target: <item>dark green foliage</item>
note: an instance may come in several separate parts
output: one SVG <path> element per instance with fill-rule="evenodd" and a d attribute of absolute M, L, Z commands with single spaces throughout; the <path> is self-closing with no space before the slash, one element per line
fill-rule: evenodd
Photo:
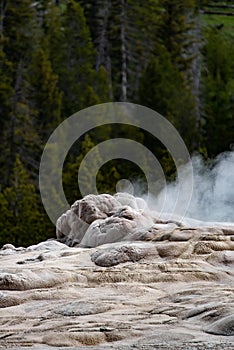
<path fill-rule="evenodd" d="M 160 44 L 165 46 L 167 50 L 171 55 L 172 62 L 176 64 L 181 72 L 185 73 L 190 67 L 192 60 L 192 55 L 189 49 L 188 49 L 191 45 L 194 38 L 192 31 L 195 25 L 194 20 L 196 9 L 196 5 L 194 0 L 160 0 L 159 3 L 162 10 L 162 14 L 160 19 L 160 23 L 157 34 Z"/>
<path fill-rule="evenodd" d="M 139 99 L 140 103 L 156 111 L 168 119 L 180 132 L 183 139 L 191 151 L 195 148 L 197 140 L 196 129 L 196 125 L 195 102 L 191 90 L 181 75 L 177 66 L 172 63 L 171 54 L 167 51 L 165 47 L 161 47 L 157 55 L 152 57 L 141 79 L 139 90 Z"/>
<path fill-rule="evenodd" d="M 34 151 L 38 144 L 38 140 L 34 126 L 34 121 L 35 111 L 30 101 L 30 87 L 28 81 L 28 72 L 27 67 L 32 59 L 34 41 L 32 40 L 36 35 L 35 12 L 31 5 L 31 1 L 27 0 L 17 1 L 18 0 L 1 1 L 1 51 L 0 55 L 1 67 L 1 91 L 0 96 L 2 108 L 0 120 L 3 121 L 2 128 L 3 132 L 2 139 L 5 141 L 1 143 L 0 148 L 4 155 L 6 162 L 1 156 L 0 161 L 4 163 L 4 171 L 2 171 L 2 177 L 3 187 L 10 184 L 10 178 L 13 173 L 13 169 L 17 154 L 20 154 L 21 158 L 34 173 L 37 166 L 33 158 Z"/>
<path fill-rule="evenodd" d="M 234 55 L 234 49 L 229 43 L 225 41 L 221 32 L 215 28 L 208 30 L 206 37 L 206 44 L 204 47 L 205 68 L 203 72 L 203 96 L 204 106 L 203 110 L 204 126 L 204 143 L 208 151 L 208 155 L 212 157 L 223 151 L 231 149 L 233 147 L 234 135 L 234 81 L 234 65 L 233 61 Z"/>
<path fill-rule="evenodd" d="M 165 117 L 176 127 L 191 152 L 198 146 L 198 132 L 197 128 L 198 108 L 195 90 L 195 83 L 193 77 L 194 73 L 192 67 L 197 59 L 197 55 L 194 51 L 194 44 L 197 40 L 195 30 L 196 5 L 194 1 L 186 1 L 182 0 L 178 1 L 160 0 L 159 7 L 161 15 L 158 22 L 154 40 L 153 52 L 146 68 L 141 77 L 139 89 L 139 102 L 153 109 Z M 147 145 L 157 154 L 164 167 L 169 177 L 174 170 L 174 166 L 173 162 L 168 162 L 169 159 L 166 151 L 163 146 L 153 139 L 147 137 L 148 143 Z"/>
<path fill-rule="evenodd" d="M 64 28 L 62 40 L 60 43 L 60 48 L 62 55 L 57 71 L 60 77 L 59 85 L 61 90 L 63 91 L 63 112 L 68 116 L 76 112 L 76 111 L 99 102 L 98 97 L 95 93 L 93 88 L 94 76 L 94 70 L 92 65 L 95 53 L 93 47 L 90 36 L 89 29 L 86 23 L 83 11 L 79 4 L 74 1 L 69 1 L 63 16 L 62 25 Z"/>
<path fill-rule="evenodd" d="M 46 141 L 48 137 L 50 132 L 61 122 L 61 112 L 62 94 L 59 90 L 58 85 L 58 75 L 53 72 L 51 63 L 49 59 L 48 54 L 41 46 L 34 53 L 31 67 L 30 72 L 30 80 L 32 91 L 32 99 L 34 108 L 37 112 L 36 120 L 37 126 L 42 133 L 42 139 Z"/>
<path fill-rule="evenodd" d="M 14 164 L 13 173 L 11 177 L 11 185 L 5 188 L 2 193 L 0 193 L 0 238 L 0 245 L 11 242 L 17 246 L 19 245 L 32 244 L 41 240 L 49 236 L 45 230 L 45 223 L 38 204 L 38 198 L 35 187 L 29 178 L 18 156 L 17 156 Z"/>
<path fill-rule="evenodd" d="M 32 53 L 32 38 L 35 32 L 35 22 L 33 21 L 35 13 L 31 5 L 31 0 L 10 0 L 8 1 L 1 1 L 3 8 L 4 15 L 2 13 L 3 28 L 2 33 L 4 40 L 4 50 L 8 59 L 10 59 L 13 64 L 14 77 L 16 80 L 18 64 L 19 61 L 28 62 L 30 58 L 30 54 Z"/>
<path fill-rule="evenodd" d="M 63 182 L 66 193 L 68 199 L 71 204 L 78 198 L 81 197 L 81 193 L 79 192 L 78 183 L 78 171 L 82 161 L 83 161 L 84 157 L 95 145 L 90 136 L 87 133 L 81 145 L 80 154 L 72 162 L 68 162 L 64 170 L 63 178 Z M 93 164 L 84 167 L 84 170 L 82 174 L 81 181 L 84 189 L 88 189 L 90 186 L 90 182 L 94 180 L 91 177 L 92 171 L 92 167 L 96 165 L 101 159 L 99 153 L 95 152 L 94 156 L 92 156 Z M 97 181 L 103 181 L 103 176 L 99 173 L 97 176 Z"/>
<path fill-rule="evenodd" d="M 92 1 L 81 0 L 80 2 L 84 8 L 85 14 L 90 28 L 93 41 L 98 53 L 96 57 L 95 64 L 96 68 L 103 66 L 107 72 L 109 81 L 110 91 L 110 95 L 113 99 L 118 101 L 135 100 L 142 70 L 145 68 L 151 52 L 153 44 L 153 39 L 157 26 L 159 16 L 157 0 L 148 0 L 147 3 L 138 2 L 133 0 L 98 0 Z"/>

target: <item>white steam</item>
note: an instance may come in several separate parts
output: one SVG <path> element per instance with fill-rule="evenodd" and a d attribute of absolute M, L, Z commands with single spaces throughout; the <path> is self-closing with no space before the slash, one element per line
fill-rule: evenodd
<path fill-rule="evenodd" d="M 201 156 L 196 156 L 192 158 L 192 161 L 194 170 L 194 182 L 192 199 L 185 216 L 199 220 L 213 222 L 234 222 L 234 152 L 227 152 L 220 155 L 210 164 L 205 164 Z M 151 203 L 155 210 L 161 210 L 161 204 L 165 197 L 165 190 L 166 192 L 166 199 L 164 205 L 163 211 L 168 213 L 173 212 L 174 205 L 178 194 L 178 182 L 176 181 L 173 183 L 168 184 L 166 188 L 161 191 L 157 198 L 152 199 L 154 203 Z M 186 189 L 186 165 L 183 170 L 185 187 Z"/>

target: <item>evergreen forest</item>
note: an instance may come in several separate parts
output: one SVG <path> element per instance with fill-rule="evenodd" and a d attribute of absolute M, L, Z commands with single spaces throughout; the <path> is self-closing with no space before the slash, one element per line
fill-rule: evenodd
<path fill-rule="evenodd" d="M 234 150 L 234 1 L 185 0 L 0 0 L 0 245 L 11 243 L 17 246 L 26 246 L 55 236 L 55 227 L 50 221 L 42 205 L 39 188 L 39 164 L 44 147 L 52 131 L 64 120 L 73 114 L 87 107 L 106 102 L 119 101 L 136 103 L 153 109 L 168 119 L 179 132 L 191 154 L 199 153 L 208 161 L 223 152 Z M 81 197 L 77 183 L 77 171 L 86 153 L 101 141 L 116 137 L 126 137 L 141 143 L 153 152 L 160 162 L 169 181 L 175 177 L 175 167 L 166 148 L 143 130 L 134 127 L 107 125 L 85 134 L 67 156 L 63 171 L 63 185 L 70 204 Z M 144 175 L 136 165 L 126 160 L 111 160 L 100 169 L 97 178 L 99 192 L 114 193 L 116 182 L 122 178 L 141 179 L 144 183 Z M 89 172 L 87 168 L 87 183 L 89 180 Z"/>

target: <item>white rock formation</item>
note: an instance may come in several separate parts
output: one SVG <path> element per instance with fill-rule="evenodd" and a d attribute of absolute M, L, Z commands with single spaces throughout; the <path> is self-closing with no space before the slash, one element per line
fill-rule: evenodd
<path fill-rule="evenodd" d="M 116 242 L 122 240 L 127 237 L 130 239 L 131 234 L 140 229 L 146 229 L 151 227 L 154 223 L 154 219 L 146 210 L 146 204 L 143 199 L 137 198 L 129 194 L 123 193 L 118 193 L 113 196 L 106 194 L 96 195 L 89 195 L 80 200 L 78 200 L 72 205 L 70 209 L 59 218 L 56 225 L 56 230 L 57 238 L 68 245 L 73 246 L 77 245 L 85 247 L 94 247 L 106 243 Z"/>
<path fill-rule="evenodd" d="M 88 196 L 77 202 L 58 220 L 57 227 L 58 240 L 49 240 L 27 248 L 16 248 L 8 243 L 0 249 L 0 349 L 25 350 L 31 349 L 40 350 L 90 348 L 94 350 L 112 349 L 117 350 L 145 349 L 186 350 L 191 349 L 198 350 L 233 350 L 234 336 L 234 225 L 225 225 L 189 226 L 189 220 L 185 220 L 184 224 L 158 220 L 157 213 L 152 215 L 146 210 L 144 202 L 122 194 L 113 197 L 108 195 Z"/>

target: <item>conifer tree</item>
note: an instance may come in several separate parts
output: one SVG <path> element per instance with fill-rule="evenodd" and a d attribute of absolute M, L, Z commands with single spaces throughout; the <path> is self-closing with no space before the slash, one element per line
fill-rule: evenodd
<path fill-rule="evenodd" d="M 234 83 L 233 46 L 230 46 L 226 41 L 222 33 L 217 28 L 210 28 L 206 34 L 206 43 L 203 49 L 203 56 L 205 65 L 202 76 L 203 85 L 202 92 L 203 108 L 202 112 L 204 120 L 203 128 L 205 145 L 209 156 L 213 157 L 226 150 L 230 150 L 233 144 L 234 124 L 234 103 L 233 99 Z"/>
<path fill-rule="evenodd" d="M 93 40 L 97 52 L 96 67 L 103 65 L 108 74 L 109 84 L 111 88 L 111 97 L 115 100 L 127 101 L 136 99 L 135 95 L 138 88 L 139 81 L 142 71 L 146 67 L 153 45 L 153 34 L 156 30 L 158 19 L 158 0 L 149 0 L 146 7 L 144 4 L 131 0 L 123 0 L 119 1 L 115 0 L 82 1 L 81 3 L 84 8 L 88 23 L 90 27 Z"/>
<path fill-rule="evenodd" d="M 3 36 L 0 37 L 0 127 L 1 125 L 0 132 L 0 141 L 1 139 L 0 148 L 0 182 L 2 185 L 5 180 L 5 160 L 6 160 L 4 152 L 6 147 L 6 138 L 7 136 L 4 131 L 7 125 L 8 119 L 11 109 L 11 100 L 13 95 L 12 80 L 12 71 L 11 73 L 12 66 L 11 61 L 7 60 L 6 55 L 3 50 Z"/>
<path fill-rule="evenodd" d="M 86 134 L 84 139 L 81 144 L 81 148 L 78 156 L 72 161 L 68 162 L 66 166 L 64 171 L 63 182 L 66 192 L 67 196 L 69 199 L 70 203 L 72 203 L 76 200 L 81 197 L 81 194 L 78 187 L 78 172 L 80 165 L 83 160 L 85 156 L 95 145 L 91 138 L 89 134 Z M 85 164 L 83 174 L 81 178 L 82 185 L 86 190 L 89 194 L 91 181 L 94 181 L 98 183 L 102 183 L 104 179 L 101 173 L 99 172 L 96 180 L 92 178 L 93 170 L 92 165 L 90 169 L 87 164 Z M 96 151 L 92 158 L 93 162 L 93 166 L 98 162 L 102 162 L 99 153 Z"/>
<path fill-rule="evenodd" d="M 186 86 L 181 77 L 179 70 L 172 62 L 170 53 L 162 46 L 156 58 L 153 55 L 144 73 L 140 82 L 139 93 L 139 100 L 141 104 L 151 108 L 165 117 L 173 124 L 180 134 L 188 147 L 192 152 L 195 148 L 197 143 L 196 120 L 196 117 L 194 105 L 194 100 L 190 90 Z M 153 140 L 151 142 L 151 148 L 157 153 L 161 146 Z M 147 136 L 146 139 L 151 140 Z"/>
<path fill-rule="evenodd" d="M 32 94 L 32 99 L 34 107 L 37 112 L 36 121 L 37 128 L 39 131 L 43 141 L 46 141 L 49 135 L 54 129 L 61 121 L 61 112 L 62 94 L 58 88 L 58 75 L 53 72 L 51 64 L 48 53 L 43 47 L 39 46 L 33 56 L 33 59 L 30 71 Z"/>
<path fill-rule="evenodd" d="M 13 170 L 13 166 L 16 158 L 16 154 L 19 153 L 23 162 L 29 166 L 34 173 L 37 166 L 34 160 L 33 153 L 37 143 L 37 138 L 34 126 L 34 118 L 35 112 L 30 102 L 30 92 L 28 80 L 28 73 L 27 69 L 31 60 L 34 44 L 34 40 L 36 33 L 36 29 L 34 21 L 35 13 L 29 0 L 18 1 L 16 0 L 9 0 L 6 5 L 1 35 L 2 45 L 2 54 L 4 61 L 4 66 L 9 68 L 6 72 L 5 79 L 11 82 L 11 86 L 8 97 L 8 106 L 5 116 L 5 126 L 3 138 L 5 142 L 4 147 L 6 158 L 3 185 L 9 184 L 9 180 Z"/>
<path fill-rule="evenodd" d="M 61 27 L 56 30 L 59 35 L 56 40 L 59 44 L 57 51 L 59 48 L 59 53 L 58 58 L 52 58 L 52 67 L 59 77 L 59 89 L 63 92 L 62 113 L 68 116 L 90 105 L 98 103 L 99 101 L 98 97 L 94 90 L 93 86 L 95 77 L 94 74 L 95 72 L 93 66 L 95 53 L 90 36 L 89 28 L 86 23 L 83 11 L 79 4 L 73 0 L 70 0 L 67 4 L 62 16 L 60 25 Z M 55 38 L 51 37 L 49 42 L 53 42 Z"/>
<path fill-rule="evenodd" d="M 190 74 L 189 70 L 191 69 L 191 65 L 194 58 L 191 50 L 191 46 L 195 40 L 193 30 L 195 25 L 194 18 L 196 14 L 197 7 L 196 6 L 196 1 L 192 0 L 160 0 L 159 4 L 162 10 L 162 14 L 160 18 L 160 22 L 157 33 L 157 39 L 161 45 L 164 45 L 167 50 L 171 55 L 171 57 L 173 64 L 176 64 L 180 72 L 184 74 Z"/>
<path fill-rule="evenodd" d="M 17 246 L 22 245 L 27 245 L 32 244 L 40 240 L 45 234 L 43 224 L 43 218 L 38 206 L 38 196 L 34 186 L 31 182 L 28 175 L 23 166 L 18 155 L 17 154 L 14 166 L 10 186 L 5 188 L 0 195 L 0 211 L 1 215 L 0 224 L 0 245 L 7 243 L 11 243 Z"/>
<path fill-rule="evenodd" d="M 194 39 L 193 29 L 195 25 L 194 22 L 194 17 L 196 13 L 196 6 L 195 1 L 176 1 L 160 0 L 159 5 L 161 9 L 161 14 L 155 36 L 153 54 L 147 68 L 143 74 L 139 89 L 139 98 L 141 103 L 157 111 L 169 120 L 178 130 L 191 151 L 197 147 L 198 138 L 197 131 L 197 100 L 193 93 L 192 64 L 194 58 L 191 49 Z"/>

